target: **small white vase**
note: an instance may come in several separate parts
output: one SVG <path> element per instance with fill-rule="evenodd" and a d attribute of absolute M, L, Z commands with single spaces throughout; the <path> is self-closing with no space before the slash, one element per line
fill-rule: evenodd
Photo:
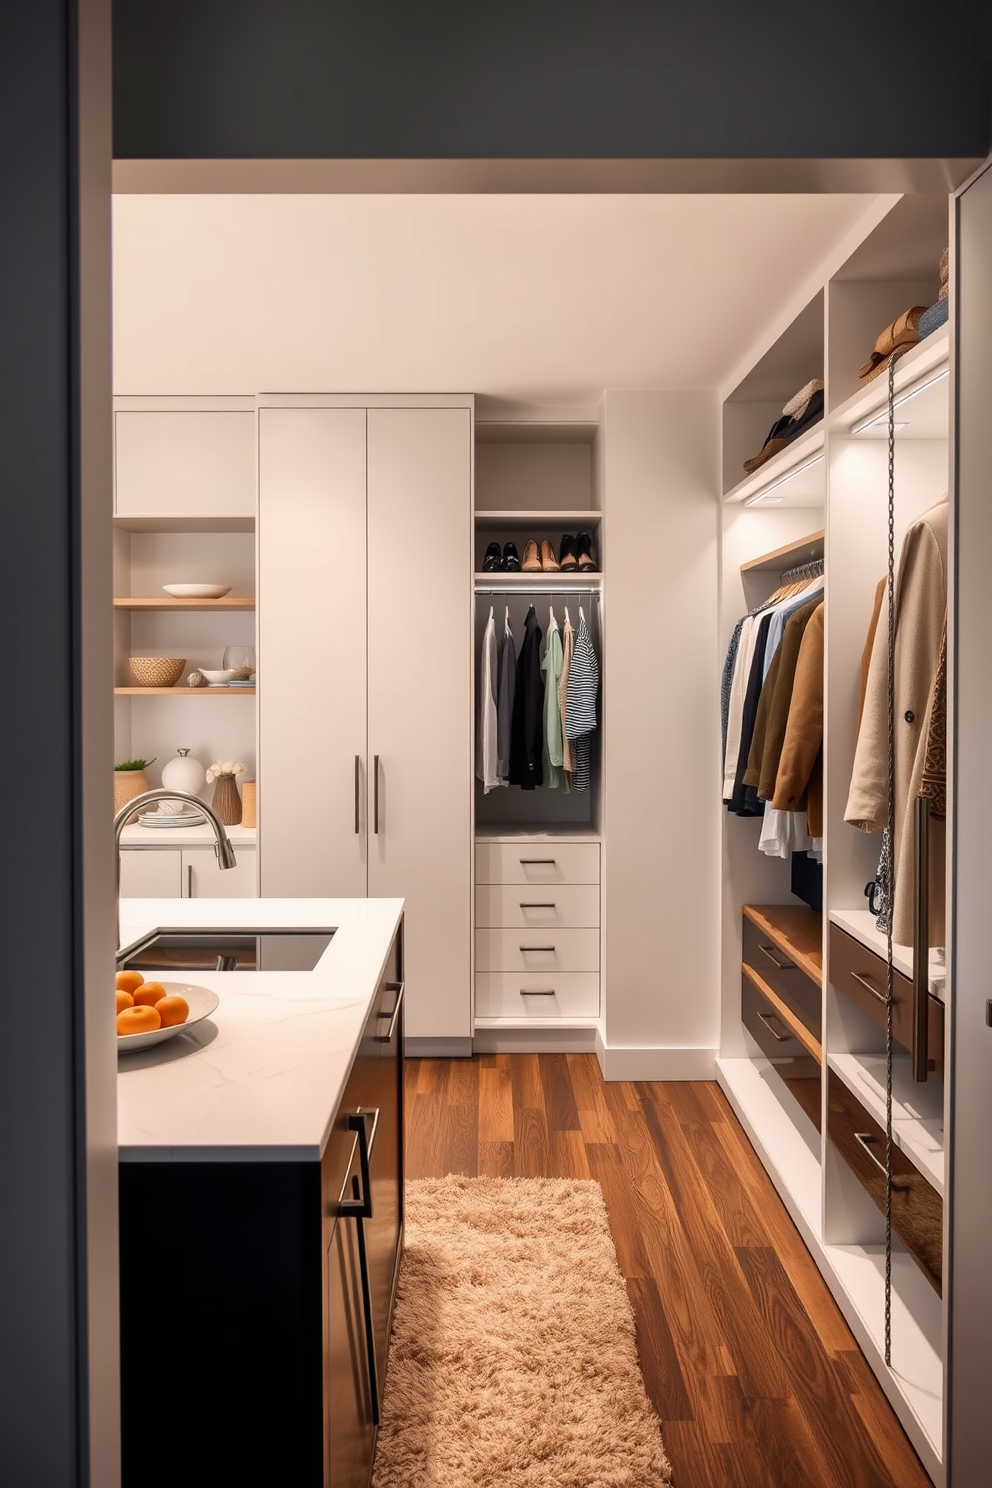
<path fill-rule="evenodd" d="M 177 751 L 177 756 L 169 761 L 162 769 L 162 785 L 168 789 L 181 790 L 197 796 L 205 782 L 205 770 L 198 760 L 192 757 L 188 748 L 182 748 Z"/>

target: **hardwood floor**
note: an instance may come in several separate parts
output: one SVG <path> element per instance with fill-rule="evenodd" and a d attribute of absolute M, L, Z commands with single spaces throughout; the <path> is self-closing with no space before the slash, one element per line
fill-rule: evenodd
<path fill-rule="evenodd" d="M 595 1178 L 603 1189 L 618 1257 L 634 1310 L 644 1378 L 659 1417 L 677 1488 L 929 1488 L 930 1482 L 797 1232 L 720 1089 L 713 1083 L 604 1083 L 594 1055 L 482 1055 L 470 1060 L 408 1060 L 407 1175 L 412 1178 L 448 1174 Z"/>

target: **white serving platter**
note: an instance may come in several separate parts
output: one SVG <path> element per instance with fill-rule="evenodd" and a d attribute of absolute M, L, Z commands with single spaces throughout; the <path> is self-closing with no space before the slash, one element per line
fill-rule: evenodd
<path fill-rule="evenodd" d="M 219 1004 L 219 998 L 216 993 L 204 987 L 177 981 L 164 981 L 160 984 L 165 988 L 167 995 L 180 995 L 189 1003 L 189 1015 L 184 1023 L 165 1028 L 139 1033 L 118 1036 L 117 1041 L 118 1054 L 128 1053 L 157 1044 L 183 1032 L 215 1011 Z"/>

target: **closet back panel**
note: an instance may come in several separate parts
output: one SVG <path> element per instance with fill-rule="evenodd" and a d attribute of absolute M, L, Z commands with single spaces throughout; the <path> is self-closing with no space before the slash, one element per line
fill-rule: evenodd
<path fill-rule="evenodd" d="M 476 445 L 475 504 L 478 511 L 506 510 L 587 509 L 593 506 L 592 453 L 591 443 L 480 443 Z"/>
<path fill-rule="evenodd" d="M 471 1034 L 472 820 L 472 753 L 473 749 L 471 625 L 472 453 L 471 412 L 466 408 L 375 409 L 368 411 L 368 602 L 369 894 L 406 899 L 405 962 L 408 1036 L 466 1038 Z M 379 756 L 379 831 L 375 831 L 375 756 Z"/>
<path fill-rule="evenodd" d="M 365 409 L 261 409 L 259 415 L 259 622 L 258 677 L 260 784 L 258 800 L 262 895 L 364 897 L 368 890 L 363 831 L 356 833 L 356 757 L 363 771 L 366 752 L 366 419 Z"/>

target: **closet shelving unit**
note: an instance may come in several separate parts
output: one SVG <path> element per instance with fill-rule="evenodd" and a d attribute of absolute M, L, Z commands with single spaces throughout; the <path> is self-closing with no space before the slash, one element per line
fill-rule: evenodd
<path fill-rule="evenodd" d="M 722 628 L 724 647 L 737 618 L 775 590 L 781 572 L 819 553 L 826 555 L 823 913 L 818 915 L 791 896 L 789 862 L 765 859 L 757 851 L 758 823 L 728 816 L 724 827 L 723 974 L 721 1049 L 716 1074 L 935 1484 L 944 1483 L 944 1306 L 939 1289 L 897 1234 L 892 1253 L 892 1367 L 884 1363 L 884 1219 L 842 1147 L 837 1109 L 850 1106 L 867 1132 L 885 1123 L 884 1029 L 839 987 L 840 965 L 831 968 L 831 930 L 884 960 L 885 941 L 867 908 L 863 887 L 875 874 L 880 838 L 858 832 L 843 821 L 856 740 L 861 659 L 874 593 L 886 565 L 887 376 L 861 386 L 856 375 L 882 328 L 913 304 L 931 305 L 938 298 L 940 256 L 949 239 L 947 197 L 902 197 L 829 276 L 773 344 L 760 349 L 750 370 L 726 393 L 723 409 L 724 489 Z M 907 525 L 937 501 L 949 485 L 950 333 L 945 325 L 898 361 L 896 371 L 896 553 Z M 816 970 L 802 954 L 818 936 L 822 994 L 819 1039 L 798 1021 L 790 1002 L 771 970 L 763 993 L 775 1027 L 820 1074 L 820 1121 L 813 1120 L 788 1087 L 789 1066 L 765 1054 L 741 1020 L 748 917 L 762 925 L 765 943 L 781 962 L 792 961 L 810 979 Z M 938 1215 L 946 1194 L 944 1139 L 950 1103 L 944 1079 L 915 1083 L 908 1053 L 896 1046 L 892 1136 L 909 1185 Z M 777 411 L 806 380 L 823 375 L 827 387 L 824 421 L 742 481 L 737 479 L 744 453 L 756 453 Z M 930 951 L 931 1017 L 948 994 L 948 973 L 940 955 Z M 912 978 L 913 948 L 895 946 L 895 971 Z"/>
<path fill-rule="evenodd" d="M 226 645 L 245 645 L 256 649 L 256 449 L 254 397 L 116 397 L 114 404 L 114 642 L 115 758 L 142 756 L 156 760 L 148 772 L 150 785 L 160 785 L 160 769 L 185 746 L 205 765 L 215 758 L 244 760 L 249 778 L 256 776 L 256 688 L 188 687 L 185 676 L 196 667 L 220 668 Z M 136 687 L 127 662 L 130 655 L 184 656 L 186 663 L 181 684 L 169 688 Z M 180 582 L 231 583 L 233 592 L 219 599 L 177 599 L 162 592 L 163 584 Z M 128 826 L 122 845 L 164 852 L 182 847 L 183 833 L 152 833 Z M 237 828 L 237 842 L 242 851 L 256 843 L 255 828 Z M 227 706 L 205 708 L 190 700 L 222 698 Z M 214 893 L 231 889 L 220 874 Z"/>
<path fill-rule="evenodd" d="M 596 741 L 592 787 L 585 793 L 500 788 L 486 795 L 477 781 L 475 803 L 475 1047 L 526 1049 L 528 1036 L 535 1036 L 541 1048 L 590 1047 L 601 1017 L 600 936 L 603 834 L 600 793 L 602 741 Z M 577 628 L 576 607 L 583 606 L 602 661 L 604 520 L 599 499 L 599 420 L 581 416 L 487 421 L 484 408 L 477 410 L 475 429 L 475 656 L 492 605 L 500 622 L 502 607 L 508 610 L 518 650 L 528 605 L 534 603 L 543 629 L 547 627 L 546 606 L 552 606 L 560 625 L 565 604 Z M 597 572 L 485 573 L 481 565 L 488 543 L 514 541 L 521 559 L 527 538 L 550 540 L 557 558 L 563 533 L 590 532 Z"/>

